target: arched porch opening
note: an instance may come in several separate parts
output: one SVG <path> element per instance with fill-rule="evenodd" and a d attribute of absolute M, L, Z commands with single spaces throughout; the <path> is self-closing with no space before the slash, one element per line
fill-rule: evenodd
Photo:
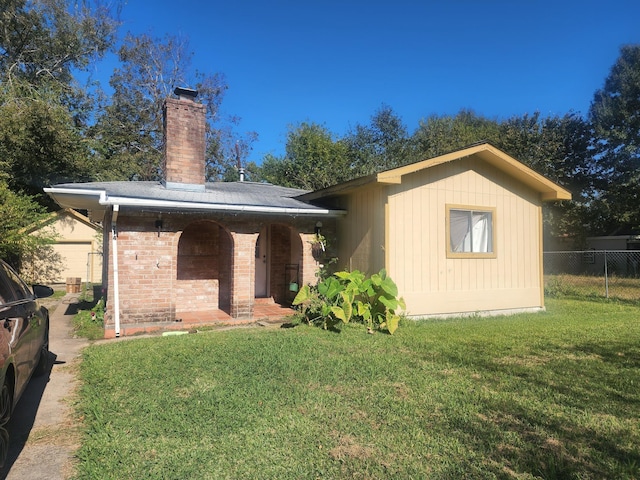
<path fill-rule="evenodd" d="M 228 311 L 231 301 L 233 239 L 227 230 L 221 225 L 213 221 L 202 220 L 188 224 L 180 236 L 177 252 L 176 291 L 176 314 L 184 312 L 217 309 Z"/>
<path fill-rule="evenodd" d="M 301 282 L 303 270 L 303 254 L 302 242 L 299 234 L 293 227 L 283 224 L 271 224 L 263 227 L 256 242 L 255 298 L 271 298 L 277 303 L 284 305 L 289 305 L 293 299 Z"/>

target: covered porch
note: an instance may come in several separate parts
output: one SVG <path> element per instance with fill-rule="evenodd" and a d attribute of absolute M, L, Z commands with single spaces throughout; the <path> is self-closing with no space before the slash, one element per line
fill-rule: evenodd
<path fill-rule="evenodd" d="M 156 322 L 129 324 L 121 325 L 121 335 L 125 336 L 151 334 L 169 331 L 194 331 L 204 327 L 243 326 L 257 325 L 268 326 L 278 326 L 287 322 L 287 318 L 295 313 L 293 309 L 276 303 L 270 298 L 260 298 L 255 300 L 252 318 L 242 319 L 232 318 L 229 309 L 218 309 L 202 311 L 191 311 L 182 313 L 174 322 Z M 116 338 L 115 330 L 105 326 L 105 338 Z"/>

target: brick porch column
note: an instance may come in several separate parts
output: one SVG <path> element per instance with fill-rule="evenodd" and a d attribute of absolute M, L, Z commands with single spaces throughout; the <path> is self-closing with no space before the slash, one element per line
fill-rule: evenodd
<path fill-rule="evenodd" d="M 252 318 L 255 296 L 255 247 L 258 236 L 258 233 L 240 233 L 234 232 L 232 234 L 234 242 L 231 288 L 231 311 L 230 313 L 232 318 Z"/>
<path fill-rule="evenodd" d="M 302 272 L 301 285 L 305 285 L 307 284 L 314 285 L 318 283 L 318 279 L 316 275 L 320 267 L 320 262 L 314 258 L 312 251 L 312 245 L 315 238 L 315 233 L 301 233 L 299 234 L 302 246 L 301 262 L 302 266 Z"/>

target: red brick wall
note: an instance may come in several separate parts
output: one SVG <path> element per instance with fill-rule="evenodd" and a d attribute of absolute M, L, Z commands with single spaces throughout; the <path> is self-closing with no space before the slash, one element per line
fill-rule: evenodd
<path fill-rule="evenodd" d="M 176 251 L 178 235 L 164 232 L 159 236 L 154 229 L 155 217 L 128 217 L 121 214 L 117 223 L 120 311 L 121 322 L 134 323 L 165 321 L 173 321 L 175 317 L 175 307 L 171 293 L 175 286 L 175 257 L 172 253 Z M 108 300 L 113 300 L 113 241 L 109 234 L 110 245 L 109 252 L 109 269 Z M 107 316 L 106 323 L 113 322 L 112 314 Z M 113 305 L 109 302 L 109 314 Z"/>
<path fill-rule="evenodd" d="M 186 99 L 180 99 L 168 98 L 165 103 L 164 110 L 164 177 L 166 182 L 201 186 L 204 190 L 205 174 L 205 141 L 206 111 L 205 106 Z"/>
<path fill-rule="evenodd" d="M 154 223 L 160 218 L 158 213 L 132 213 L 120 212 L 117 223 L 120 309 L 120 321 L 122 326 L 142 323 L 173 322 L 181 313 L 191 309 L 199 311 L 223 307 L 234 318 L 248 318 L 252 317 L 255 292 L 255 246 L 260 231 L 269 224 L 273 227 L 271 287 L 278 299 L 286 301 L 288 296 L 284 267 L 288 263 L 300 263 L 300 283 L 315 283 L 315 274 L 318 264 L 312 256 L 309 240 L 313 237 L 314 220 L 282 217 L 270 219 L 245 217 L 230 215 L 191 215 L 176 213 L 163 213 L 160 235 Z M 106 225 L 105 263 L 108 270 L 106 327 L 114 328 L 113 281 L 113 241 L 108 220 Z M 178 253 L 201 254 L 199 265 L 189 265 L 178 260 Z M 181 245 L 184 238 L 191 239 Z"/>
<path fill-rule="evenodd" d="M 180 312 L 213 310 L 229 306 L 230 300 L 230 269 L 232 252 L 230 235 L 219 224 L 205 220 L 191 223 L 185 229 L 180 236 L 178 244 L 175 295 L 176 313 L 179 317 Z"/>
<path fill-rule="evenodd" d="M 219 276 L 219 269 L 218 260 L 220 256 L 220 237 L 225 234 L 217 224 L 207 221 L 199 221 L 188 225 L 182 233 L 178 244 L 177 275 L 177 280 L 190 280 L 217 279 Z"/>

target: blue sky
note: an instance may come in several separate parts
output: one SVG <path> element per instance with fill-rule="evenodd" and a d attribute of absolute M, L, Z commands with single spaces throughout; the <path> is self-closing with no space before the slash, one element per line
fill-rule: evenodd
<path fill-rule="evenodd" d="M 539 111 L 544 115 L 562 115 L 571 111 L 587 114 L 594 91 L 601 87 L 623 44 L 640 43 L 640 2 L 633 0 L 386 0 L 300 0 L 130 1 L 121 12 L 122 32 L 147 33 L 160 37 L 169 34 L 189 37 L 195 67 L 208 73 L 224 73 L 229 87 L 222 105 L 222 112 L 241 117 L 239 131 L 255 131 L 260 136 L 249 159 L 259 164 L 266 153 L 283 156 L 288 127 L 304 121 L 320 123 L 339 137 L 357 124 L 366 124 L 382 105 L 391 106 L 413 133 L 420 120 L 434 114 L 454 114 L 465 107 L 490 118 L 502 118 Z M 109 70 L 97 74 L 108 82 Z"/>

